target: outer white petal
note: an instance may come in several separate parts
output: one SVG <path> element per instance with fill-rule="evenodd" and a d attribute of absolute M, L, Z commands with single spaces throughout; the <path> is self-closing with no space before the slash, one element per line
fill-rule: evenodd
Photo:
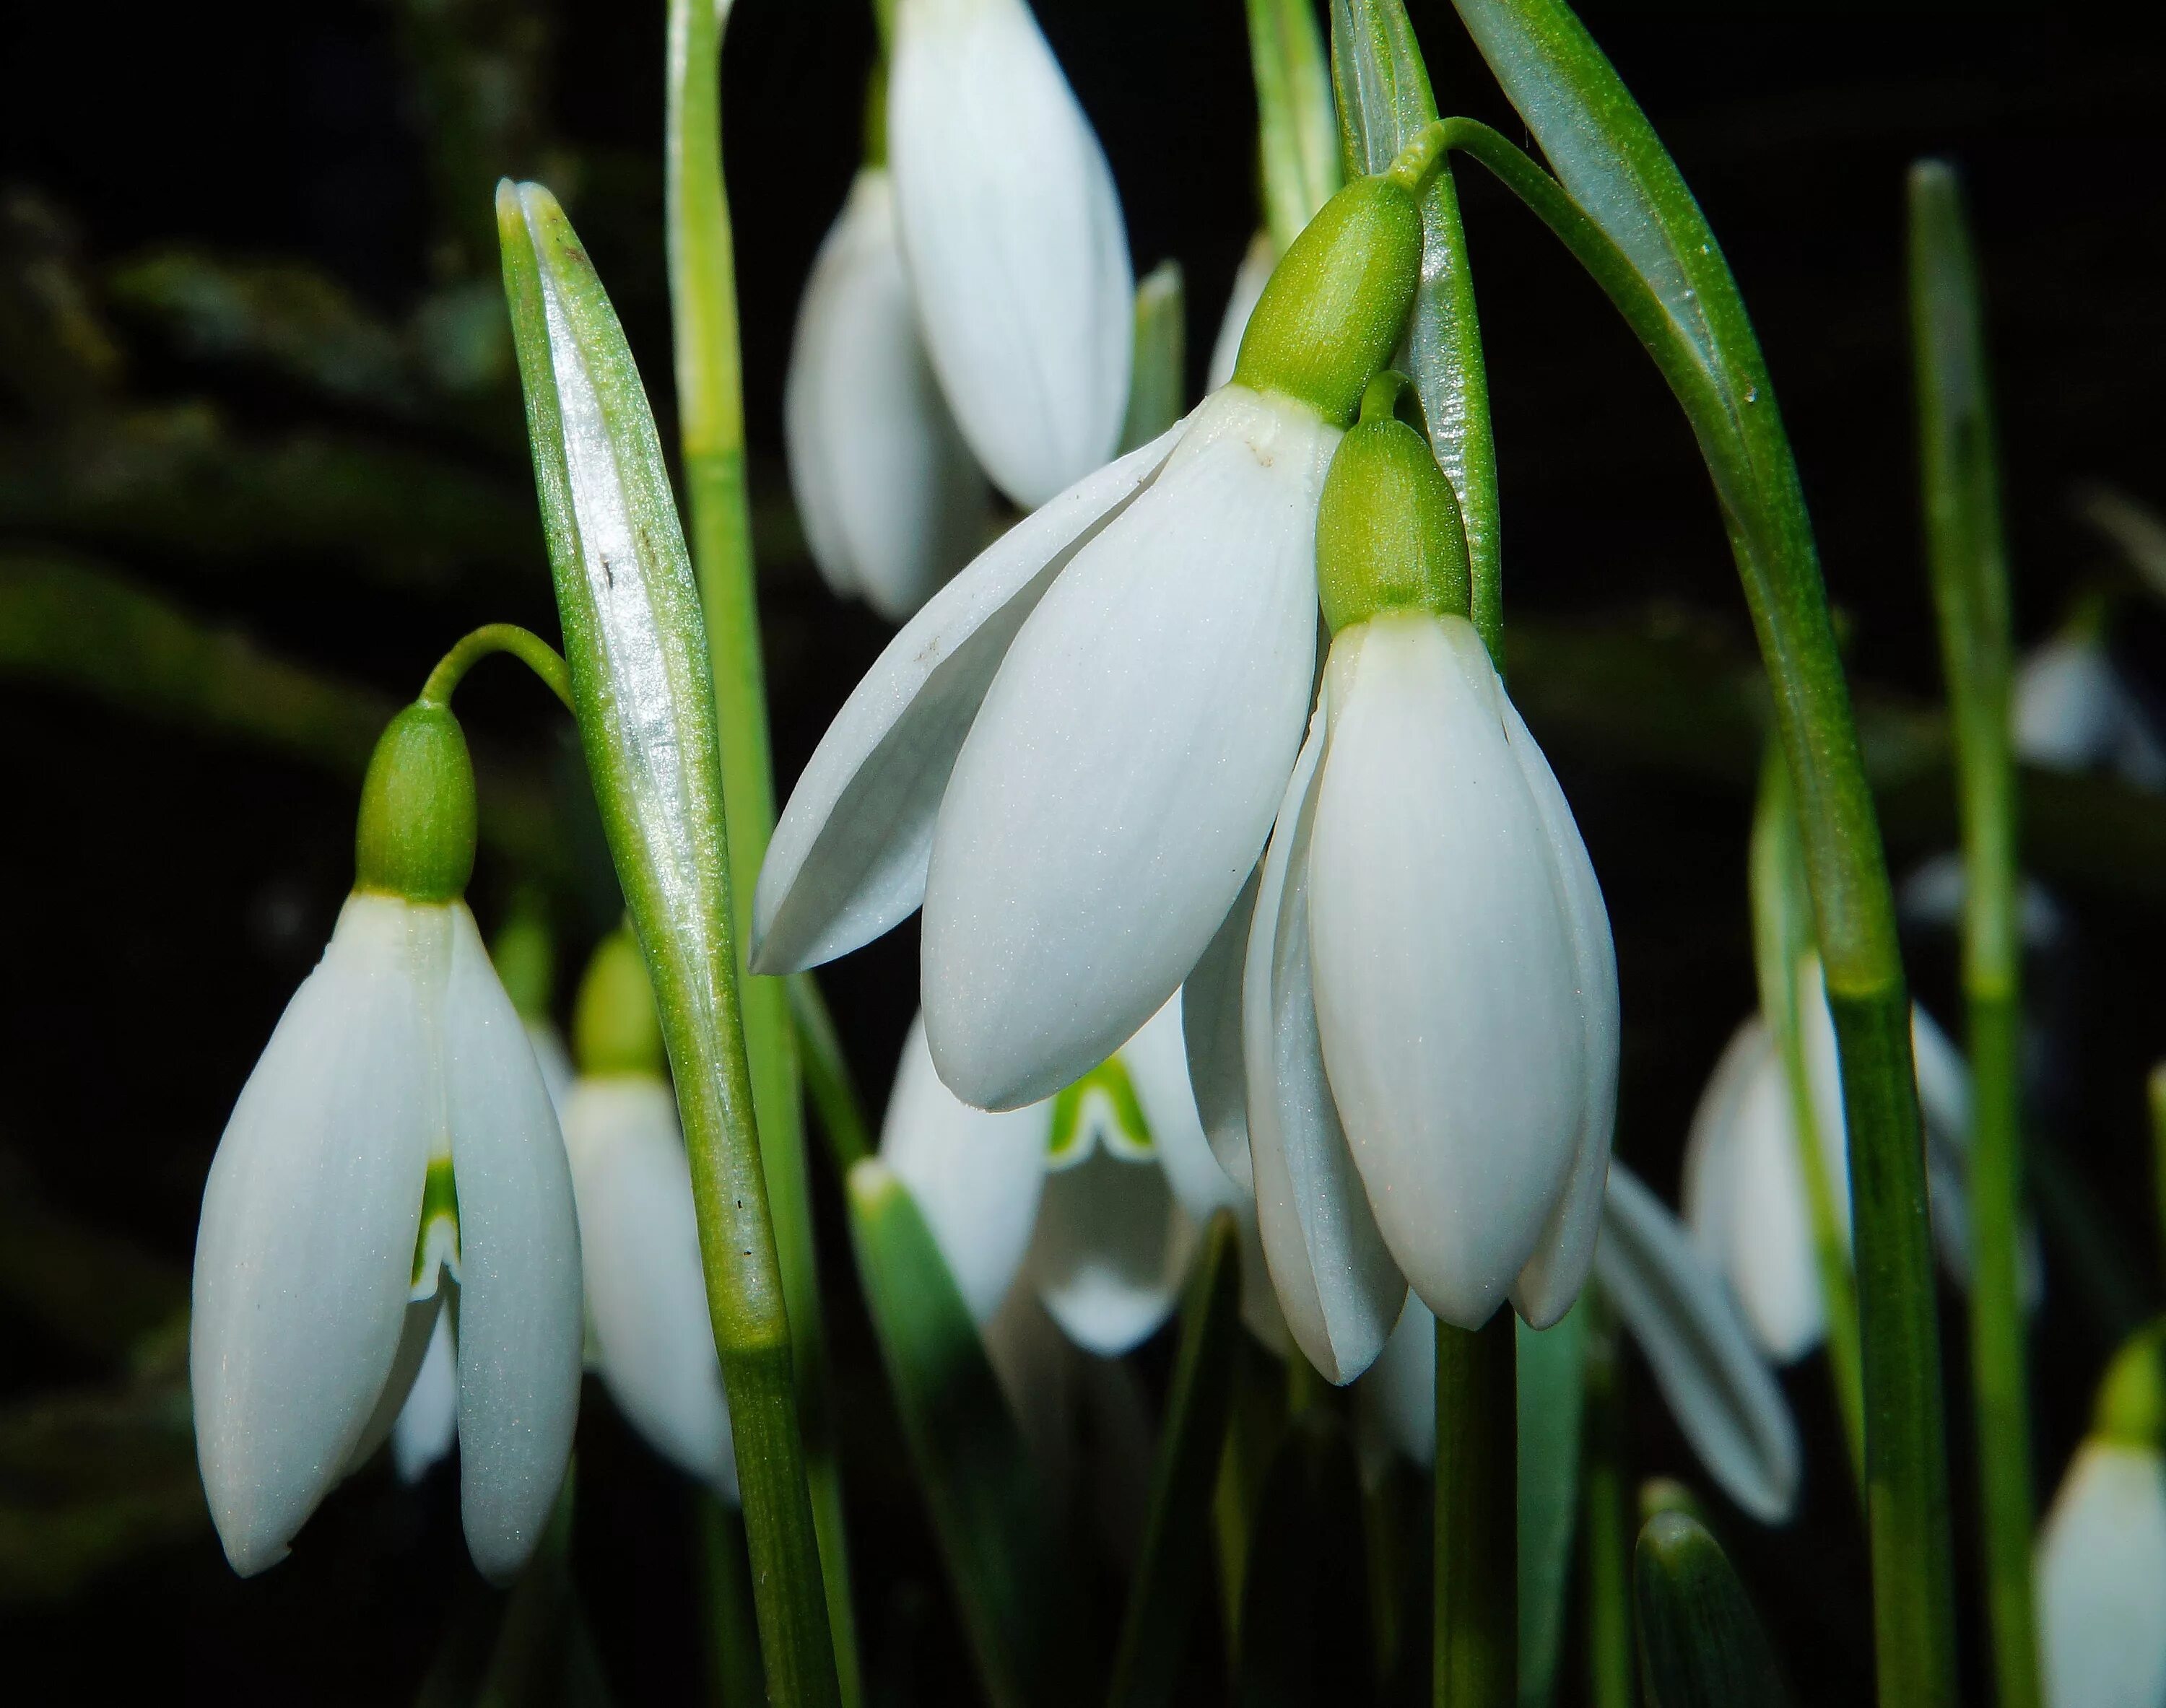
<path fill-rule="evenodd" d="M 2155 1708 L 2166 1699 L 2166 1463 L 2157 1452 L 2095 1439 L 2079 1448 L 2042 1528 L 2036 1571 L 2042 1665 L 2048 1708 Z"/>
<path fill-rule="evenodd" d="M 209 1506 L 235 1570 L 250 1575 L 283 1558 L 290 1539 L 344 1472 L 382 1400 L 404 1328 L 427 1159 L 441 1121 L 433 1037 L 452 955 L 448 910 L 358 894 L 347 900 L 323 960 L 293 996 L 237 1102 L 209 1173 L 199 1224 L 193 1286 L 190 1364 L 198 1451 Z"/>
<path fill-rule="evenodd" d="M 1308 876 L 1317 1017 L 1333 1094 L 1380 1230 L 1415 1293 L 1438 1317 L 1469 1329 L 1487 1321 L 1535 1253 L 1571 1177 L 1586 1125 L 1588 1036 L 1571 934 L 1555 882 L 1549 834 L 1507 736 L 1501 688 L 1470 623 L 1408 614 L 1376 618 L 1335 640 L 1326 677 L 1334 729 L 1318 792 Z"/>
<path fill-rule="evenodd" d="M 1681 1197 L 1684 1220 L 1703 1253 L 1719 1271 L 1727 1270 L 1733 1244 L 1736 1211 L 1735 1169 L 1739 1153 L 1734 1133 L 1748 1094 L 1772 1054 L 1774 1045 L 1757 1012 L 1740 1025 L 1725 1048 L 1696 1107 L 1685 1146 Z"/>
<path fill-rule="evenodd" d="M 400 1479 L 409 1484 L 416 1483 L 449 1453 L 457 1437 L 457 1380 L 453 1310 L 441 1307 L 434 1313 L 434 1323 L 420 1369 L 399 1412 L 391 1433 L 394 1462 Z"/>
<path fill-rule="evenodd" d="M 455 903 L 451 974 L 444 1014 L 446 1084 L 460 1215 L 459 1415 L 463 1527 L 476 1568 L 494 1581 L 505 1581 L 526 1563 L 545 1526 L 564 1473 L 578 1400 L 583 1327 L 579 1240 L 569 1173 L 559 1128 L 522 1024 L 498 979 L 469 912 Z"/>
<path fill-rule="evenodd" d="M 1291 1335 L 1313 1366 L 1334 1383 L 1350 1383 L 1375 1360 L 1403 1310 L 1406 1284 L 1380 1231 L 1335 1109 L 1318 1036 L 1310 953 L 1308 872 L 1316 799 L 1330 712 L 1328 686 L 1291 778 L 1263 867 L 1244 970 L 1243 1017 L 1250 1147 L 1263 1252 Z"/>
<path fill-rule="evenodd" d="M 753 960 L 756 971 L 777 973 L 821 963 L 869 942 L 906 917 L 922 902 L 935 818 L 957 754 L 1016 632 L 1069 562 L 1155 477 L 1181 434 L 1181 427 L 1094 473 L 1017 525 L 931 598 L 893 640 L 842 708 L 800 777 L 769 843 L 753 901 Z"/>
<path fill-rule="evenodd" d="M 2113 759 L 2130 707 L 2106 651 L 2094 639 L 2063 635 L 2035 648 L 2021 662 L 2014 689 L 2014 739 L 2019 755 L 2031 763 L 2054 769 L 2080 770 L 2105 765 Z"/>
<path fill-rule="evenodd" d="M 1612 1162 L 1595 1267 L 1601 1286 L 1638 1341 L 1677 1421 L 1710 1474 L 1740 1507 L 1764 1523 L 1783 1522 L 1794 1508 L 1800 1473 L 1800 1451 L 1794 1421 L 1772 1373 L 1756 1350 L 1723 1283 L 1694 1249 L 1683 1226 L 1629 1169 Z"/>
<path fill-rule="evenodd" d="M 567 1104 L 563 1128 L 577 1205 L 585 1294 L 603 1379 L 621 1410 L 658 1452 L 735 1503 L 737 1480 L 732 1431 L 706 1301 L 691 1182 L 672 1090 L 661 1080 L 639 1074 L 577 1081 Z"/>
<path fill-rule="evenodd" d="M 1800 1358 L 1820 1343 L 1825 1321 L 1803 1174 L 1799 1158 L 1790 1089 L 1778 1055 L 1769 1041 L 1745 1089 L 1727 1137 L 1717 1140 L 1729 1149 L 1730 1207 L 1725 1243 L 1720 1261 L 1759 1344 L 1778 1364 Z"/>
<path fill-rule="evenodd" d="M 1302 405 L 1228 386 L 1200 407 L 1158 481 L 1075 559 L 1017 634 L 962 748 L 939 811 L 925 893 L 921 973 L 929 1043 L 944 1080 L 968 1102 L 1010 1108 L 1054 1093 L 1101 1062 L 1166 1001 L 1202 956 L 1254 867 L 1298 745 L 1312 683 L 1315 645 L 1314 533 L 1318 494 L 1339 434 Z"/>
<path fill-rule="evenodd" d="M 863 169 L 816 257 L 800 312 L 785 388 L 785 429 L 793 489 L 814 558 L 838 594 L 861 594 L 880 615 L 897 623 L 907 618 L 970 554 L 986 516 L 987 490 L 935 381 L 923 345 L 899 245 L 891 180 L 884 169 Z"/>
<path fill-rule="evenodd" d="M 1196 1228 L 1170 1190 L 1166 1172 L 1154 1160 L 1121 1157 L 1102 1144 L 1092 1146 L 1084 1161 L 1047 1173 L 1033 1240 L 1026 1270 L 1048 1311 L 1076 1344 L 1102 1357 L 1117 1357 L 1149 1338 L 1173 1312 L 1197 1240 Z"/>
<path fill-rule="evenodd" d="M 1238 360 L 1240 344 L 1249 319 L 1276 263 L 1277 255 L 1267 232 L 1259 231 L 1252 239 L 1236 271 L 1209 359 L 1206 390 L 1213 391 L 1231 381 Z"/>
<path fill-rule="evenodd" d="M 964 1104 L 941 1083 L 927 1048 L 922 1017 L 914 1017 L 906 1039 L 882 1129 L 880 1153 L 914 1198 L 975 1321 L 983 1327 L 1001 1305 L 1030 1247 L 1045 1176 L 1050 1115 L 1045 1106 L 991 1115 Z"/>
<path fill-rule="evenodd" d="M 931 358 L 966 438 L 998 485 L 1026 508 L 1041 503 L 1112 455 L 1127 403 L 1132 348 L 1133 283 L 1121 208 L 1104 153 L 1023 0 L 901 0 L 887 93 L 889 146 L 906 250 Z"/>
<path fill-rule="evenodd" d="M 1964 876 L 1959 853 L 1947 850 L 1922 862 L 1898 887 L 1899 908 L 1905 925 L 1952 927 L 1960 917 L 1964 894 Z M 2036 879 L 2022 881 L 2020 895 L 2020 926 L 2026 948 L 2049 948 L 2063 939 L 2068 928 L 2063 909 L 2048 889 Z"/>
<path fill-rule="evenodd" d="M 1182 993 L 1183 1033 L 1189 1078 L 1206 1135 L 1223 1171 L 1248 1195 L 1253 1196 L 1254 1186 L 1247 1128 L 1245 1076 L 1242 1056 L 1241 993 L 1244 966 L 1260 874 L 1253 873 L 1184 983 Z"/>
<path fill-rule="evenodd" d="M 1363 1384 L 1373 1398 L 1380 1421 L 1392 1445 L 1412 1462 L 1424 1468 L 1434 1463 L 1436 1442 L 1435 1338 L 1436 1320 L 1416 1298 L 1409 1295 L 1400 1318 Z"/>
<path fill-rule="evenodd" d="M 1177 992 L 1118 1052 L 1151 1131 L 1159 1160 L 1178 1203 L 1200 1227 L 1220 1208 L 1238 1208 L 1244 1194 L 1220 1164 L 1206 1136 L 1190 1080 L 1184 1035 L 1185 1009 L 1182 993 Z"/>
<path fill-rule="evenodd" d="M 1569 1310 L 1586 1281 L 1598 1236 L 1614 1122 L 1620 1044 L 1621 1013 L 1615 954 L 1606 904 L 1571 809 L 1544 756 L 1508 696 L 1503 698 L 1507 736 L 1546 831 L 1553 858 L 1551 874 L 1570 934 L 1585 1046 L 1581 1125 L 1571 1173 L 1534 1255 L 1518 1276 L 1512 1299 L 1521 1316 L 1537 1331 L 1554 1325 Z"/>

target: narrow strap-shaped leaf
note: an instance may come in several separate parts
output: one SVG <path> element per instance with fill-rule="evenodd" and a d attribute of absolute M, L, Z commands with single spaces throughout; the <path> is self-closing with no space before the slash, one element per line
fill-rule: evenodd
<path fill-rule="evenodd" d="M 793 974 L 786 981 L 806 1085 L 840 1174 L 872 1152 L 871 1135 L 831 1012 L 812 973 Z"/>
<path fill-rule="evenodd" d="M 1322 1405 L 1311 1405 L 1297 1415 L 1281 1438 L 1257 1508 L 1244 1581 L 1240 1651 L 1234 1697 L 1240 1708 L 1311 1708 L 1323 1703 L 1361 1703 L 1371 1700 L 1374 1666 L 1359 1478 L 1355 1456 L 1345 1431 Z"/>
<path fill-rule="evenodd" d="M 1183 1302 L 1178 1351 L 1155 1463 L 1143 1547 L 1130 1590 L 1107 1700 L 1112 1708 L 1143 1708 L 1174 1700 L 1179 1670 L 1196 1620 L 1209 1545 L 1211 1506 L 1231 1410 L 1239 1343 L 1241 1281 L 1237 1228 L 1232 1213 L 1221 1210 L 1208 1227 Z"/>
<path fill-rule="evenodd" d="M 1496 463 L 1485 367 L 1472 283 L 1454 179 L 1448 166 L 1436 171 L 1423 195 L 1424 256 L 1403 367 L 1414 380 L 1434 452 L 1459 500 L 1470 558 L 1473 619 L 1494 662 L 1502 668 L 1501 542 Z M 1332 63 L 1349 171 L 1379 172 L 1439 114 L 1431 83 L 1402 0 L 1332 0 Z"/>
<path fill-rule="evenodd" d="M 1523 1708 L 1545 1708 L 1556 1692 L 1574 1537 L 1577 1531 L 1587 1347 L 1587 1302 L 1583 1299 L 1546 1331 L 1518 1326 L 1519 1700 Z"/>
<path fill-rule="evenodd" d="M 505 270 L 540 497 L 581 735 L 613 861 L 652 978 L 689 1154 L 709 1303 L 732 1415 L 770 1698 L 775 1704 L 832 1705 L 837 1687 L 797 1414 L 791 1336 L 768 1204 L 740 1009 L 726 831 L 708 653 L 699 598 L 652 414 L 621 327 L 590 261 L 556 200 L 539 186 L 504 183 L 497 198 Z"/>
<path fill-rule="evenodd" d="M 1725 1554 L 1704 1525 L 1674 1510 L 1653 1517 L 1642 1530 L 1635 1551 L 1634 1575 L 1642 1642 L 1643 1675 L 1652 1708 L 1783 1708 L 1790 1697 L 1757 1616 Z"/>
<path fill-rule="evenodd" d="M 981 1339 L 914 1199 L 892 1172 L 876 1157 L 859 1161 L 848 1173 L 848 1208 L 861 1284 L 912 1458 L 985 1695 L 996 1708 L 1028 1708 L 1080 1700 L 1087 1688 L 1075 1640 L 1074 1574 L 1066 1571 L 1039 1475 L 985 1355 Z"/>
<path fill-rule="evenodd" d="M 1341 182 L 1341 166 L 1331 84 L 1312 0 L 1248 0 L 1247 9 L 1253 73 L 1259 112 L 1259 134 L 1267 228 L 1274 249 L 1281 255 Z"/>
<path fill-rule="evenodd" d="M 1186 412 L 1186 299 L 1184 275 L 1179 261 L 1170 258 L 1161 261 L 1137 284 L 1134 304 L 1134 334 L 1129 398 L 1120 441 L 1123 454 L 1144 445 L 1170 430 Z"/>

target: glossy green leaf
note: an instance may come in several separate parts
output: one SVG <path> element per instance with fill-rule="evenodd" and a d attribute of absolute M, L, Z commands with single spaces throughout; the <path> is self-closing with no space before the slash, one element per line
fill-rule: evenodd
<path fill-rule="evenodd" d="M 872 1138 L 833 1019 L 812 973 L 792 974 L 787 982 L 791 1011 L 798 1041 L 798 1057 L 813 1108 L 825 1132 L 838 1173 L 846 1173 L 851 1166 L 872 1152 Z"/>
<path fill-rule="evenodd" d="M 849 1221 L 861 1284 L 911 1453 L 985 1695 L 995 1708 L 1023 1708 L 1080 1700 L 1086 1690 L 1075 1636 L 1074 1577 L 1050 1516 L 1046 1490 L 985 1354 L 982 1341 L 913 1198 L 891 1171 L 874 1157 L 852 1167 L 846 1185 Z"/>
<path fill-rule="evenodd" d="M 1642 1672 L 1651 1708 L 1781 1708 L 1790 1700 L 1772 1650 L 1741 1583 L 1724 1552 L 1707 1528 L 1681 1511 L 1659 1514 L 1642 1528 L 1635 1553 L 1634 1579 L 1642 1645 Z"/>
<path fill-rule="evenodd" d="M 1520 1322 L 1518 1328 L 1519 1700 L 1523 1708 L 1544 1708 L 1556 1695 L 1578 1507 L 1588 1307 L 1583 1299 L 1549 1331 L 1535 1331 Z"/>
<path fill-rule="evenodd" d="M 1252 69 L 1258 106 L 1260 150 L 1267 229 L 1275 250 L 1281 255 L 1342 182 L 1339 148 L 1323 44 L 1311 0 L 1248 0 L 1247 9 Z"/>

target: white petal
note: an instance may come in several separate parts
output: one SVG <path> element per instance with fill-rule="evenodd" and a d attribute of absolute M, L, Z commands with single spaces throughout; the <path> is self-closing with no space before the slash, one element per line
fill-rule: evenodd
<path fill-rule="evenodd" d="M 1183 1031 L 1190 1079 L 1207 1137 L 1222 1168 L 1245 1194 L 1253 1196 L 1254 1186 L 1247 1131 L 1245 1075 L 1242 1058 L 1241 988 L 1244 966 L 1260 875 L 1253 872 L 1183 985 Z"/>
<path fill-rule="evenodd" d="M 891 181 L 884 168 L 861 170 L 814 263 L 796 327 L 785 397 L 785 430 L 793 488 L 813 557 L 838 594 L 861 594 L 876 612 L 892 621 L 904 621 L 970 554 L 987 515 L 987 489 L 939 391 L 923 345 L 900 249 Z"/>
<path fill-rule="evenodd" d="M 2080 770 L 2105 765 L 2113 756 L 2128 708 L 2113 667 L 2103 647 L 2092 639 L 2063 636 L 2042 644 L 2026 655 L 2019 667 L 2013 696 L 2014 739 L 2018 754 L 2030 763 L 2052 769 Z"/>
<path fill-rule="evenodd" d="M 1783 1521 L 1794 1508 L 1800 1472 L 1800 1452 L 1794 1421 L 1772 1373 L 1754 1348 L 1728 1293 L 1688 1239 L 1685 1230 L 1640 1181 L 1620 1163 L 1612 1163 L 1595 1268 L 1604 1292 L 1638 1341 L 1681 1427 L 1716 1483 L 1746 1512 L 1766 1524 Z"/>
<path fill-rule="evenodd" d="M 1410 1294 L 1399 1320 L 1363 1384 L 1375 1403 L 1379 1417 L 1392 1445 L 1412 1462 L 1424 1468 L 1434 1464 L 1436 1441 L 1435 1342 L 1436 1319 Z"/>
<path fill-rule="evenodd" d="M 881 1131 L 880 1155 L 911 1192 L 975 1321 L 986 1325 L 1008 1292 L 1031 1243 L 1045 1175 L 1050 1113 L 1043 1105 L 991 1115 L 962 1104 L 940 1081 L 926 1046 L 922 1018 L 914 1017 L 906 1039 Z"/>
<path fill-rule="evenodd" d="M 737 1480 L 731 1426 L 705 1294 L 691 1182 L 673 1092 L 663 1081 L 641 1074 L 577 1081 L 567 1105 L 563 1130 L 576 1199 L 585 1293 L 602 1379 L 619 1408 L 658 1452 L 735 1504 Z"/>
<path fill-rule="evenodd" d="M 1277 255 L 1267 232 L 1259 231 L 1252 239 L 1236 271 L 1209 359 L 1206 391 L 1214 391 L 1231 381 L 1238 360 L 1240 344 L 1249 321 L 1276 263 Z"/>
<path fill-rule="evenodd" d="M 1503 698 L 1507 736 L 1548 836 L 1552 857 L 1551 878 L 1564 910 L 1572 946 L 1584 1046 L 1582 1117 L 1571 1174 L 1532 1257 L 1517 1277 L 1512 1299 L 1521 1316 L 1535 1330 L 1551 1327 L 1569 1310 L 1587 1279 L 1598 1235 L 1616 1107 L 1621 1018 L 1616 958 L 1606 904 L 1572 810 L 1544 756 L 1508 696 Z"/>
<path fill-rule="evenodd" d="M 440 1308 L 433 1312 L 433 1325 L 420 1370 L 397 1416 L 391 1434 L 394 1460 L 399 1478 L 409 1484 L 419 1481 L 451 1452 L 457 1433 L 457 1381 L 452 1311 Z"/>
<path fill-rule="evenodd" d="M 1315 1368 L 1334 1383 L 1350 1382 L 1374 1361 L 1403 1310 L 1406 1284 L 1385 1244 L 1339 1120 L 1318 1038 L 1310 953 L 1308 872 L 1317 786 L 1326 744 L 1329 706 L 1320 704 L 1293 771 L 1265 861 L 1244 968 L 1243 1017 L 1250 1146 L 1260 1236 L 1268 1269 L 1292 1338 Z"/>
<path fill-rule="evenodd" d="M 1173 1312 L 1197 1237 L 1196 1228 L 1172 1194 L 1165 1172 L 1153 1159 L 1124 1157 L 1100 1144 L 1079 1163 L 1048 1172 L 1026 1270 L 1047 1310 L 1075 1343 L 1104 1357 L 1130 1351 L 1156 1331 Z"/>
<path fill-rule="evenodd" d="M 1335 640 L 1326 675 L 1334 729 L 1318 792 L 1308 877 L 1317 1018 L 1333 1094 L 1380 1230 L 1413 1290 L 1439 1318 L 1470 1329 L 1486 1322 L 1535 1253 L 1570 1179 L 1588 1121 L 1588 1037 L 1568 920 L 1552 875 L 1550 837 L 1507 737 L 1501 688 L 1471 623 L 1411 614 L 1380 616 Z"/>
<path fill-rule="evenodd" d="M 570 1089 L 573 1077 L 573 1065 L 562 1036 L 554 1025 L 547 1020 L 529 1020 L 526 1022 L 528 1039 L 553 1110 L 561 1115 L 563 1103 Z"/>
<path fill-rule="evenodd" d="M 2080 1447 L 2045 1521 L 2037 1552 L 2037 1578 L 2042 1667 L 2048 1708 L 2155 1708 L 2166 1699 L 2166 1463 L 2157 1452 L 2093 1439 Z"/>
<path fill-rule="evenodd" d="M 1167 1000 L 1204 952 L 1255 863 L 1298 743 L 1313 680 L 1315 639 L 1314 537 L 1318 493 L 1339 434 L 1302 406 L 1229 386 L 1200 408 L 1157 482 L 1075 558 L 1017 635 L 958 757 L 939 811 L 925 893 L 921 974 L 929 1043 L 944 1080 L 968 1102 L 1009 1108 L 1052 1094 L 1101 1062 Z"/>
<path fill-rule="evenodd" d="M 1964 877 L 1960 854 L 1947 850 L 1921 862 L 1899 885 L 1898 900 L 1904 925 L 1952 927 L 1960 916 L 1964 893 Z M 2050 891 L 2035 879 L 2022 881 L 2020 899 L 2020 925 L 2025 944 L 2029 948 L 2049 948 L 2060 941 L 2068 929 L 2063 909 Z"/>
<path fill-rule="evenodd" d="M 1133 279 L 1120 204 L 1101 148 L 1022 0 L 901 0 L 887 90 L 889 150 L 917 308 L 934 366 L 965 435 L 994 480 L 1022 506 L 1037 505 L 1112 455 L 1127 403 L 1132 351 Z"/>
<path fill-rule="evenodd" d="M 553 1507 L 570 1451 L 581 1373 L 582 1320 L 579 1241 L 568 1168 L 555 1115 L 524 1031 L 463 904 L 455 904 L 451 981 L 445 1006 L 446 1079 L 460 1225 L 459 1409 L 462 1523 L 475 1566 L 494 1582 L 507 1581 L 530 1557 Z"/>
<path fill-rule="evenodd" d="M 1178 1203 L 1199 1228 L 1220 1208 L 1237 1208 L 1244 1194 L 1219 1163 L 1206 1136 L 1190 1081 L 1185 1042 L 1183 996 L 1179 991 L 1118 1052 L 1150 1130 L 1157 1157 Z"/>
<path fill-rule="evenodd" d="M 191 1376 L 198 1457 L 209 1508 L 235 1570 L 251 1575 L 284 1558 L 289 1541 L 344 1471 L 383 1397 L 404 1328 L 427 1159 L 442 1120 L 432 1038 L 452 957 L 449 911 L 385 896 L 357 894 L 347 900 L 323 960 L 293 998 L 236 1104 L 209 1173 L 199 1226 L 193 1286 Z"/>
<path fill-rule="evenodd" d="M 935 817 L 956 756 L 1014 635 L 1062 570 L 1157 474 L 1179 439 L 1180 427 L 1091 476 L 1017 524 L 932 598 L 893 640 L 844 704 L 800 778 L 769 846 L 753 901 L 753 962 L 756 971 L 777 973 L 816 965 L 864 945 L 903 920 L 922 902 Z"/>
<path fill-rule="evenodd" d="M 1735 1128 L 1742 1106 L 1774 1048 L 1767 1030 L 1757 1013 L 1741 1024 L 1725 1048 L 1697 1104 L 1688 1131 L 1683 1157 L 1681 1198 L 1683 1217 L 1697 1245 L 1719 1272 L 1726 1270 L 1734 1239 L 1737 1206 Z"/>

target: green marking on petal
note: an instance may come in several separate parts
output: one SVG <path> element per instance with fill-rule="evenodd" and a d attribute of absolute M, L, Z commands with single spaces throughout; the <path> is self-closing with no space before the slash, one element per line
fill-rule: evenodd
<path fill-rule="evenodd" d="M 1099 1143 L 1112 1155 L 1126 1161 L 1153 1160 L 1156 1155 L 1155 1143 L 1132 1081 L 1118 1057 L 1111 1057 L 1054 1096 L 1046 1166 L 1054 1172 L 1075 1167 L 1086 1161 Z"/>
<path fill-rule="evenodd" d="M 461 1252 L 458 1204 L 452 1157 L 445 1156 L 432 1158 L 428 1165 L 415 1252 L 410 1297 L 416 1300 L 430 1297 L 436 1291 L 440 1273 L 448 1270 L 454 1282 L 459 1278 Z"/>

